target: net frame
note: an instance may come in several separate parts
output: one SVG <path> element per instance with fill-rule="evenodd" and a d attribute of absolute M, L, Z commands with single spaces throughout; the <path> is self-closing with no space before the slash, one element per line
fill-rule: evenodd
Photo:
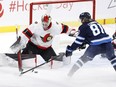
<path fill-rule="evenodd" d="M 51 1 L 45 1 L 31 2 L 30 4 L 30 8 L 29 15 L 30 13 L 29 18 L 29 24 L 32 24 L 33 18 L 33 10 L 32 10 L 34 5 L 45 4 L 52 4 L 59 3 L 63 3 L 76 2 L 86 2 L 91 1 L 93 6 L 92 7 L 92 15 L 93 13 L 92 18 L 95 19 L 96 9 L 96 0 L 53 0 Z"/>

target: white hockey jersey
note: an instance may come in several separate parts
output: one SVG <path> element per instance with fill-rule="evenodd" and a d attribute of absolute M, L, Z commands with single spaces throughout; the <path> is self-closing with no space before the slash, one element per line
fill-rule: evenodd
<path fill-rule="evenodd" d="M 24 48 L 28 42 L 29 40 L 40 48 L 43 49 L 50 48 L 48 47 L 52 46 L 52 42 L 55 35 L 60 35 L 58 34 L 64 33 L 71 34 L 69 33 L 73 30 L 74 32 L 75 30 L 70 28 L 66 25 L 59 23 L 55 22 L 51 22 L 51 23 L 48 30 L 44 30 L 42 26 L 42 23 L 41 22 L 36 24 L 31 24 L 29 27 L 24 30 L 20 36 L 21 37 L 20 44 L 21 48 L 20 49 Z M 19 50 L 18 48 L 17 50 Z"/>

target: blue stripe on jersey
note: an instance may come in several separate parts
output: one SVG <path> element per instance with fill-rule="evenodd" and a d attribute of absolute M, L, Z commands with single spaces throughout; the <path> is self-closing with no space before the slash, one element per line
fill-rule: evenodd
<path fill-rule="evenodd" d="M 110 42 L 113 40 L 108 36 L 109 37 L 104 37 L 100 39 L 94 40 L 91 41 L 90 45 L 97 45 L 105 43 Z"/>
<path fill-rule="evenodd" d="M 85 38 L 80 36 L 75 37 L 80 40 L 85 40 Z"/>
<path fill-rule="evenodd" d="M 73 41 L 77 44 L 81 45 L 85 39 L 85 38 L 78 36 L 77 36 L 75 41 Z"/>
<path fill-rule="evenodd" d="M 75 40 L 75 43 L 81 45 L 82 43 L 82 42 Z"/>
<path fill-rule="evenodd" d="M 67 51 L 72 52 L 74 50 L 68 49 L 66 49 Z"/>

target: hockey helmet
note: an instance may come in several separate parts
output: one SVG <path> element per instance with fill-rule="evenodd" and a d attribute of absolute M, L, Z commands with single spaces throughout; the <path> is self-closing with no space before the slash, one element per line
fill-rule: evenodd
<path fill-rule="evenodd" d="M 91 16 L 89 12 L 84 12 L 80 14 L 79 18 L 82 20 L 86 18 L 87 19 L 91 19 Z"/>
<path fill-rule="evenodd" d="M 50 26 L 51 20 L 51 16 L 46 14 L 41 17 L 42 24 L 44 29 L 48 28 L 49 24 Z"/>

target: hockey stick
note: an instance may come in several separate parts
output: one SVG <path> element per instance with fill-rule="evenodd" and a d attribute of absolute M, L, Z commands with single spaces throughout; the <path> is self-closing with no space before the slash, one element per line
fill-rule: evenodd
<path fill-rule="evenodd" d="M 58 58 L 63 58 L 65 54 L 63 53 L 62 53 L 57 56 L 52 56 L 50 60 L 46 61 L 43 63 L 32 68 L 22 72 L 21 73 L 20 75 L 22 75 L 30 71 L 32 71 L 33 73 L 34 69 L 35 69 L 50 62 L 53 63 L 53 60 L 56 60 L 54 59 L 58 60 Z M 51 67 L 52 69 L 52 64 Z"/>
<path fill-rule="evenodd" d="M 34 69 L 35 69 L 39 67 L 48 63 L 55 59 L 56 58 L 53 58 L 43 63 L 32 68 L 22 72 L 21 73 L 20 75 L 22 75 L 30 71 L 32 71 L 33 73 Z"/>
<path fill-rule="evenodd" d="M 17 54 L 18 60 L 18 67 L 20 72 L 22 72 L 23 71 L 22 66 L 22 61 L 21 56 L 21 52 L 20 50 Z M 18 28 L 16 24 L 16 38 L 18 39 L 19 38 L 18 35 Z"/>

